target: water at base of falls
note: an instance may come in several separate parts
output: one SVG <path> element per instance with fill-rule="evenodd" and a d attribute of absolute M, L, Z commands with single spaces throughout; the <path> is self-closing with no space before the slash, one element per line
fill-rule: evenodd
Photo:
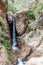
<path fill-rule="evenodd" d="M 16 52 L 19 51 L 18 47 L 15 46 L 17 45 L 12 45 L 12 49 Z M 15 43 L 14 42 L 14 44 L 15 44 Z"/>
<path fill-rule="evenodd" d="M 19 57 L 17 63 L 17 65 L 25 65 L 25 63 L 22 59 L 22 57 Z"/>

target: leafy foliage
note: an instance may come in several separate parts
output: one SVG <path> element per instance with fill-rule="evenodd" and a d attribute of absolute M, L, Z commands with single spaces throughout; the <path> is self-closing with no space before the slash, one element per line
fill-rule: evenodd
<path fill-rule="evenodd" d="M 14 12 L 16 11 L 16 8 L 13 2 L 11 1 L 13 0 L 8 0 L 8 10 Z"/>
<path fill-rule="evenodd" d="M 13 60 L 13 56 L 12 58 L 11 54 L 8 54 L 8 58 L 11 62 Z"/>
<path fill-rule="evenodd" d="M 32 27 L 28 25 L 28 31 L 32 31 L 34 29 Z"/>
<path fill-rule="evenodd" d="M 28 15 L 31 16 L 35 15 L 34 14 L 32 10 L 31 11 L 31 7 L 28 11 Z"/>
<path fill-rule="evenodd" d="M 40 11 L 43 7 L 43 3 L 38 3 L 36 6 L 35 4 L 36 8 L 34 10 L 34 14 L 36 14 L 40 12 Z"/>
<path fill-rule="evenodd" d="M 40 3 L 36 2 L 33 4 L 32 5 L 29 9 L 28 7 L 28 14 L 32 16 L 33 16 L 39 13 L 42 8 L 43 10 L 43 3 L 42 2 Z"/>
<path fill-rule="evenodd" d="M 34 20 L 35 20 L 35 16 L 32 10 L 30 9 L 32 8 L 28 9 L 27 16 L 29 16 Z"/>
<path fill-rule="evenodd" d="M 0 40 L 0 43 L 5 46 L 6 50 L 7 50 L 8 56 L 9 61 L 12 61 L 13 58 L 11 54 L 10 55 L 10 50 L 9 45 L 10 47 L 10 41 L 8 40 Z"/>
<path fill-rule="evenodd" d="M 4 36 L 4 32 L 0 31 L 0 35 L 1 37 Z"/>

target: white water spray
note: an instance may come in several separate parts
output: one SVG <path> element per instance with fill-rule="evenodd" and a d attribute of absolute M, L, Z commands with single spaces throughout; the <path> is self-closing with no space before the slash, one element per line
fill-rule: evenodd
<path fill-rule="evenodd" d="M 20 57 L 19 56 L 17 65 L 25 65 L 23 61 L 22 62 L 22 57 Z"/>

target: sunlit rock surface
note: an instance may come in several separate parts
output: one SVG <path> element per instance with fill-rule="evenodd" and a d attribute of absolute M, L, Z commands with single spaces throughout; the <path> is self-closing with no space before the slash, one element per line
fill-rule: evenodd
<path fill-rule="evenodd" d="M 43 65 L 43 55 L 42 57 L 36 58 L 34 58 L 34 57 L 29 60 L 25 65 Z"/>

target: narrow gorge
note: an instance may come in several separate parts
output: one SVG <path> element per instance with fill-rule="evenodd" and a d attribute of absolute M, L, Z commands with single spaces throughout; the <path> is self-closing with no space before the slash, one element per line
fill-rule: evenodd
<path fill-rule="evenodd" d="M 0 0 L 0 65 L 43 65 L 43 0 Z"/>

